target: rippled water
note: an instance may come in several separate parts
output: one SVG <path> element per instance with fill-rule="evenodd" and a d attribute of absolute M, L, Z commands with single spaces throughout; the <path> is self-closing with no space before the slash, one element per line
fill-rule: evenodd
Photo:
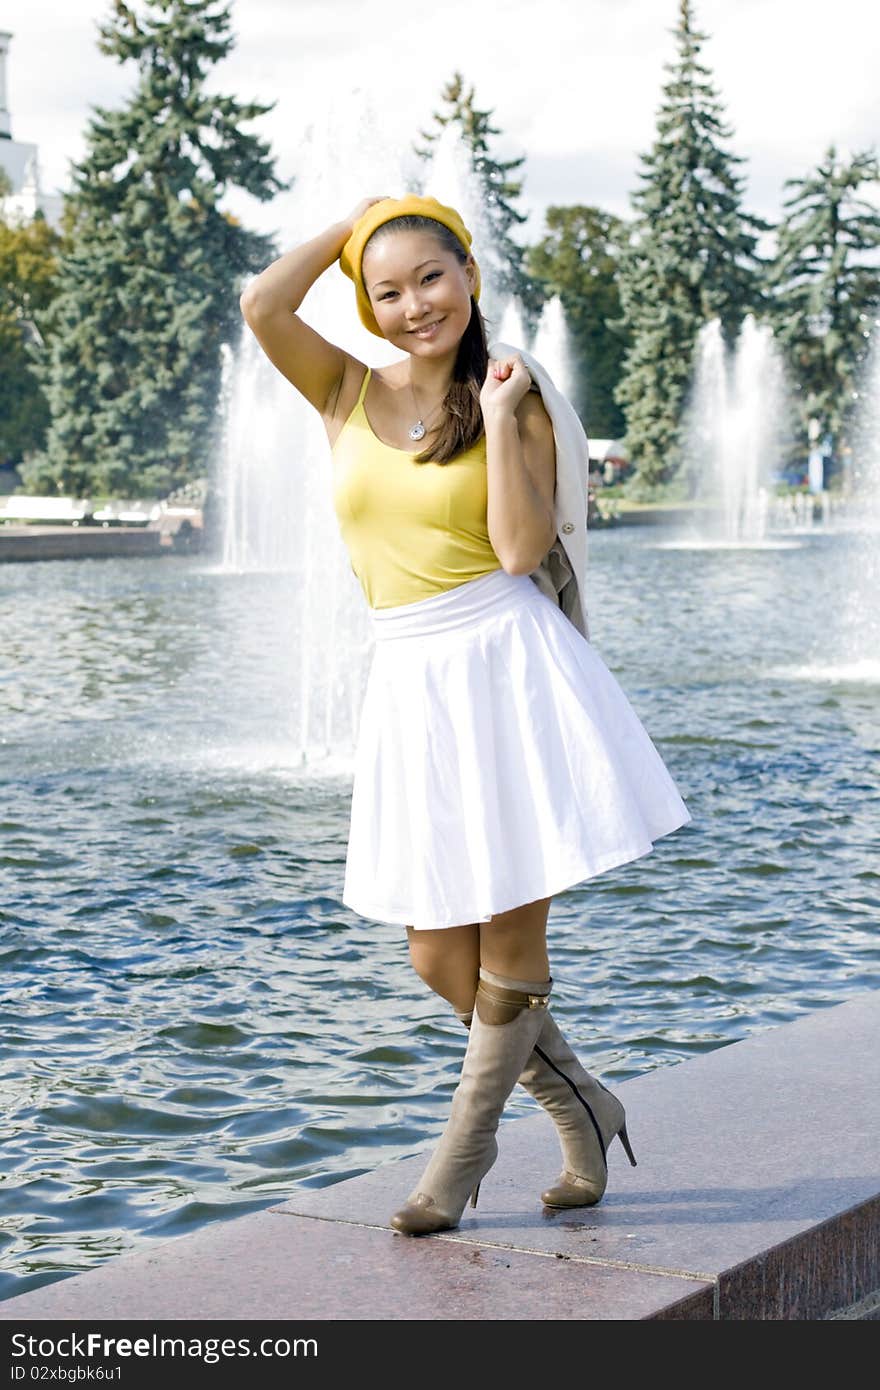
<path fill-rule="evenodd" d="M 195 556 L 0 565 L 3 624 L 0 743 L 0 948 L 4 985 L 0 1034 L 4 1126 L 0 1298 L 144 1245 L 283 1200 L 296 1185 L 323 1186 L 411 1152 L 442 1127 L 466 1038 L 450 1011 L 410 970 L 402 929 L 367 922 L 340 906 L 350 785 L 343 765 L 318 777 L 298 767 L 286 714 L 296 658 L 276 614 L 285 608 L 284 578 L 223 574 Z M 669 766 L 694 819 L 644 857 L 553 900 L 549 933 L 556 1013 L 588 1065 L 613 1082 L 709 1050 L 877 985 L 880 873 L 877 763 L 880 735 L 877 653 L 854 651 L 837 618 L 874 538 L 815 532 L 777 549 L 678 549 L 662 527 L 625 527 L 592 536 L 590 612 L 593 642 L 622 685 Z M 534 1103 L 520 1090 L 506 1113 L 526 1113 Z"/>

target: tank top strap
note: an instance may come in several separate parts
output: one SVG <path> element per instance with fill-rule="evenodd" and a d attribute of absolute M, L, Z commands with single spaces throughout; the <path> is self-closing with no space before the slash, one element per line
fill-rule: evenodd
<path fill-rule="evenodd" d="M 365 395 L 371 376 L 371 368 L 367 366 L 362 382 L 358 398 L 356 404 L 356 408 L 363 406 Z"/>

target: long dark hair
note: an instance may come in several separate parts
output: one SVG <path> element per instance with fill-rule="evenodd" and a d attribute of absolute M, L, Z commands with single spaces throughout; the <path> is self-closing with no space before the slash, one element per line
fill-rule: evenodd
<path fill-rule="evenodd" d="M 414 461 L 445 463 L 476 444 L 483 435 L 484 426 L 479 396 L 487 374 L 489 357 L 484 318 L 472 294 L 470 320 L 460 341 L 449 389 L 443 401 L 443 422 L 431 445 L 414 457 Z M 423 215 L 408 214 L 381 224 L 368 240 L 364 249 L 376 238 L 396 230 L 429 232 L 436 237 L 443 249 L 455 255 L 462 265 L 467 261 L 468 252 L 455 234 L 443 224 Z"/>

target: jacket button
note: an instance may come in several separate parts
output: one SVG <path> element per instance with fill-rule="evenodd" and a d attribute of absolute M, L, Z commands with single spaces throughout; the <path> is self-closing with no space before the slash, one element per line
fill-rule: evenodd
<path fill-rule="evenodd" d="M 568 534 L 574 531 L 575 527 L 573 523 L 569 522 L 565 522 L 562 526 L 563 533 Z"/>

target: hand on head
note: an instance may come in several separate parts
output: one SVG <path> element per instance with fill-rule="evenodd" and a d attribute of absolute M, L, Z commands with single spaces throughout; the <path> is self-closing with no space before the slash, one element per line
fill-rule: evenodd
<path fill-rule="evenodd" d="M 390 195 L 381 195 L 377 197 L 368 197 L 361 200 L 343 221 L 353 226 L 370 207 L 376 203 L 386 200 Z"/>

